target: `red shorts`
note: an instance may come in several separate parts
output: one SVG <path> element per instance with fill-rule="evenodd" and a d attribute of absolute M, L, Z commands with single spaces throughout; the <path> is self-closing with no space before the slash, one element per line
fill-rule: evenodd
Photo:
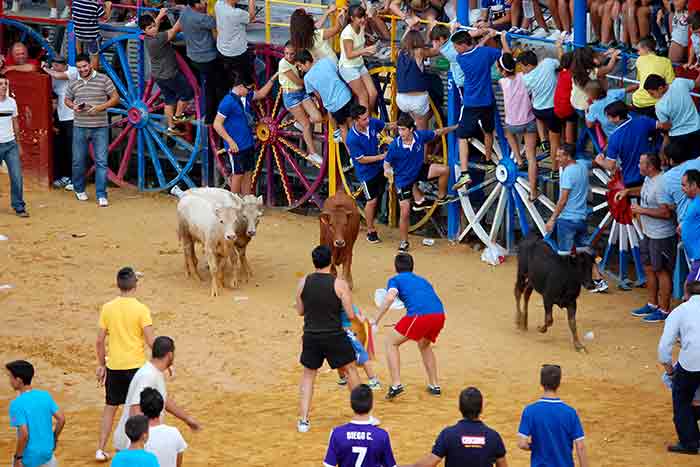
<path fill-rule="evenodd" d="M 405 315 L 395 326 L 395 330 L 400 334 L 414 341 L 418 341 L 424 338 L 429 340 L 435 343 L 444 325 L 445 317 L 445 313 L 435 313 L 431 314 L 410 317 Z"/>

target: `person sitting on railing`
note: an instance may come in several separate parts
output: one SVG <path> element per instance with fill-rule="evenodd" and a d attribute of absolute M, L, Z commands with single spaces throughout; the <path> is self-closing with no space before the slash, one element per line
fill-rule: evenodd
<path fill-rule="evenodd" d="M 331 5 L 317 22 L 314 18 L 302 8 L 295 10 L 292 14 L 290 20 L 290 40 L 293 46 L 297 51 L 308 50 L 312 56 L 315 62 L 324 58 L 330 58 L 337 66 L 338 58 L 329 41 L 340 33 L 345 26 L 346 14 L 347 9 L 343 8 L 338 11 L 335 24 L 327 28 L 323 28 L 324 23 L 330 14 L 336 11 L 335 6 Z"/>
<path fill-rule="evenodd" d="M 672 11 L 668 15 L 668 28 L 670 33 L 671 41 L 669 51 L 669 58 L 672 62 L 677 63 L 686 62 L 689 42 L 689 22 L 688 24 L 689 15 L 687 5 L 687 0 L 673 0 L 671 7 Z M 664 10 L 659 10 L 657 14 L 657 21 L 663 21 L 664 17 Z"/>
<path fill-rule="evenodd" d="M 688 18 L 688 22 L 691 33 L 690 39 L 691 45 L 688 54 L 688 61 L 683 67 L 686 69 L 692 69 L 697 70 L 700 66 L 698 59 L 700 56 L 700 12 L 695 11 Z"/>
<path fill-rule="evenodd" d="M 249 50 L 246 29 L 247 25 L 255 20 L 256 11 L 254 0 L 249 0 L 248 11 L 237 8 L 238 0 L 218 0 L 215 5 L 217 32 L 217 48 L 223 71 L 224 84 L 227 89 L 231 89 L 234 73 L 242 73 L 249 82 L 253 82 L 254 58 Z"/>
<path fill-rule="evenodd" d="M 322 58 L 316 62 L 308 49 L 296 52 L 295 63 L 298 69 L 303 73 L 306 92 L 317 96 L 337 126 L 333 135 L 334 140 L 338 142 L 346 140 L 352 102 L 352 93 L 340 76 L 334 62 L 329 58 Z"/>
<path fill-rule="evenodd" d="M 428 129 L 428 125 L 431 115 L 430 100 L 428 92 L 429 86 L 429 76 L 424 67 L 424 56 L 425 44 L 422 33 L 415 30 L 407 30 L 401 42 L 396 68 L 396 83 L 397 87 L 396 104 L 401 111 L 410 115 L 414 118 L 417 129 L 421 130 Z"/>
<path fill-rule="evenodd" d="M 481 0 L 481 15 L 475 26 L 480 29 L 484 29 L 509 30 L 513 26 L 518 27 L 512 22 L 511 7 L 510 2 L 505 0 Z"/>
<path fill-rule="evenodd" d="M 511 22 L 512 26 L 509 32 L 519 34 L 527 35 L 531 34 L 530 29 L 534 18 L 539 27 L 532 35 L 532 37 L 539 38 L 545 38 L 552 34 L 544 18 L 539 0 L 511 0 Z M 559 38 L 558 35 L 551 38 L 555 40 Z"/>
<path fill-rule="evenodd" d="M 391 0 L 389 7 L 391 13 L 407 23 L 411 27 L 418 25 L 418 19 L 431 20 L 436 20 L 441 16 L 442 2 L 435 0 L 435 2 L 438 6 L 433 5 L 433 1 L 429 0 Z"/>
<path fill-rule="evenodd" d="M 622 4 L 621 0 L 606 0 L 600 2 L 597 7 L 601 18 L 601 24 L 599 40 L 602 47 L 611 48 L 617 46 L 620 34 L 620 26 L 623 21 Z"/>
<path fill-rule="evenodd" d="M 97 69 L 99 65 L 99 45 L 100 38 L 99 21 L 109 21 L 112 9 L 112 1 L 106 1 L 102 4 L 92 0 L 73 0 L 71 6 L 72 19 L 74 26 L 76 51 L 78 54 L 82 53 L 90 55 L 91 68 Z"/>
<path fill-rule="evenodd" d="M 383 2 L 379 1 L 373 3 L 369 0 L 361 0 L 361 5 L 364 7 L 367 14 L 367 21 L 365 27 L 365 31 L 368 41 L 373 44 L 377 44 L 378 50 L 374 58 L 387 60 L 390 56 L 392 50 L 387 46 L 380 47 L 382 42 L 388 43 L 391 39 L 391 34 L 384 19 L 380 16 L 388 12 Z"/>
<path fill-rule="evenodd" d="M 626 93 L 625 88 L 614 89 L 606 90 L 599 80 L 592 80 L 587 83 L 584 89 L 591 103 L 586 112 L 585 119 L 587 127 L 592 128 L 598 123 L 607 139 L 611 133 L 618 127 L 606 117 L 605 110 L 609 104 L 620 101 L 624 102 Z"/>
<path fill-rule="evenodd" d="M 461 115 L 457 132 L 459 143 L 460 166 L 462 174 L 455 184 L 453 189 L 457 190 L 469 182 L 468 168 L 469 148 L 469 140 L 478 136 L 483 132 L 484 138 L 484 160 L 491 161 L 493 149 L 495 122 L 495 99 L 491 77 L 491 69 L 495 62 L 500 58 L 502 51 L 496 48 L 476 45 L 473 39 L 467 32 L 455 34 L 452 39 L 456 49 L 459 53 L 457 60 L 465 76 Z M 511 52 L 503 31 L 500 35 L 504 52 Z M 483 37 L 485 41 L 500 34 L 493 29 L 488 35 Z"/>
<path fill-rule="evenodd" d="M 165 104 L 164 108 L 167 124 L 167 132 L 172 135 L 180 136 L 184 133 L 175 126 L 188 120 L 184 113 L 187 106 L 194 96 L 192 86 L 187 81 L 179 68 L 174 47 L 171 43 L 181 29 L 179 21 L 172 28 L 159 32 L 160 23 L 168 14 L 167 8 L 162 8 L 155 19 L 149 14 L 142 15 L 139 19 L 139 26 L 144 32 L 144 41 L 151 65 L 151 74 L 158 86 Z"/>
<path fill-rule="evenodd" d="M 547 0 L 548 7 L 553 19 L 560 34 L 551 36 L 550 39 L 566 41 L 570 41 L 573 37 L 572 19 L 574 14 L 574 0 Z"/>
<path fill-rule="evenodd" d="M 351 89 L 359 104 L 364 106 L 371 110 L 374 110 L 378 94 L 373 80 L 370 76 L 364 61 L 365 56 L 373 56 L 377 51 L 376 44 L 365 47 L 365 26 L 367 18 L 365 9 L 359 5 L 353 5 L 348 12 L 349 21 L 340 36 L 341 50 L 340 60 L 338 64 L 338 70 L 341 76 Z"/>
<path fill-rule="evenodd" d="M 638 84 L 631 85 L 626 88 L 628 92 L 634 91 L 632 98 L 633 110 L 638 113 L 657 119 L 655 105 L 657 101 L 644 87 L 647 77 L 653 74 L 662 76 L 668 85 L 674 80 L 675 76 L 672 63 L 668 58 L 659 56 L 655 54 L 656 43 L 652 37 L 646 37 L 639 41 L 638 49 L 639 55 L 636 62 L 637 76 Z"/>
<path fill-rule="evenodd" d="M 280 59 L 278 66 L 278 78 L 282 93 L 282 100 L 284 107 L 294 116 L 294 126 L 302 131 L 307 150 L 307 158 L 312 162 L 320 166 L 324 159 L 316 152 L 313 131 L 314 124 L 322 122 L 322 116 L 309 95 L 304 88 L 304 81 L 300 76 L 295 64 L 296 49 L 292 45 L 290 40 L 285 44 L 284 57 Z"/>
<path fill-rule="evenodd" d="M 0 59 L 1 67 L 0 74 L 4 74 L 11 71 L 24 72 L 33 72 L 39 70 L 39 62 L 37 59 L 29 58 L 28 49 L 22 42 L 15 42 L 10 49 L 10 55 Z"/>
<path fill-rule="evenodd" d="M 690 93 L 700 80 L 700 74 L 695 81 L 682 78 L 676 78 L 668 85 L 664 78 L 658 75 L 652 74 L 647 77 L 644 86 L 651 96 L 658 100 L 655 106 L 658 119 L 660 123 L 659 128 L 668 132 L 668 140 L 680 143 L 694 157 L 700 156 L 700 116 Z"/>

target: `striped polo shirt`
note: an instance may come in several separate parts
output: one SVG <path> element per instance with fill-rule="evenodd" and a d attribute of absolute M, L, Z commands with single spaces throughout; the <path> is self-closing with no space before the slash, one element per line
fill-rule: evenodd
<path fill-rule="evenodd" d="M 76 38 L 82 41 L 89 41 L 96 40 L 99 35 L 99 30 L 98 21 L 105 13 L 101 2 L 99 3 L 95 0 L 73 0 L 71 8 L 72 12 L 72 17 L 75 28 L 75 34 Z"/>
<path fill-rule="evenodd" d="M 115 90 L 115 86 L 109 77 L 93 70 L 91 76 L 87 79 L 80 77 L 77 79 L 69 82 L 65 95 L 70 100 L 77 105 L 84 103 L 89 107 L 103 104 L 108 101 Z M 74 119 L 74 125 L 78 127 L 95 128 L 108 126 L 108 122 L 107 111 L 90 114 L 86 112 L 75 112 Z"/>

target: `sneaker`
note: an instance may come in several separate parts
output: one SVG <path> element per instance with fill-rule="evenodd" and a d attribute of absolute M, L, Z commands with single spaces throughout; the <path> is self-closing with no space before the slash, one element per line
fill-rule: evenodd
<path fill-rule="evenodd" d="M 84 192 L 77 192 L 75 193 L 77 200 L 82 201 L 86 201 L 89 199 L 87 194 Z"/>
<path fill-rule="evenodd" d="M 470 174 L 469 176 L 468 172 L 463 172 L 453 186 L 453 190 L 458 190 L 465 185 L 469 184 L 471 181 Z"/>
<path fill-rule="evenodd" d="M 516 36 L 517 35 L 526 36 L 530 36 L 531 34 L 529 30 L 524 28 L 520 28 L 515 31 Z"/>
<path fill-rule="evenodd" d="M 333 140 L 338 143 L 342 142 L 342 133 L 340 129 L 341 128 L 336 128 L 333 133 Z"/>
<path fill-rule="evenodd" d="M 386 60 L 390 59 L 391 55 L 391 48 L 388 46 L 382 46 L 384 47 L 379 48 L 375 56 L 378 60 Z"/>
<path fill-rule="evenodd" d="M 663 322 L 667 318 L 668 314 L 658 309 L 652 313 L 648 315 L 643 318 L 643 321 L 650 323 Z"/>
<path fill-rule="evenodd" d="M 441 389 L 439 385 L 430 385 L 430 383 L 427 387 L 427 392 L 435 396 L 440 396 L 441 394 Z"/>
<path fill-rule="evenodd" d="M 61 177 L 61 178 L 54 181 L 53 183 L 53 187 L 58 189 L 63 188 L 67 185 L 71 183 L 71 181 L 69 177 Z"/>
<path fill-rule="evenodd" d="M 50 8 L 50 12 L 49 17 L 51 19 L 57 19 L 58 17 L 58 13 L 57 8 Z"/>
<path fill-rule="evenodd" d="M 25 210 L 23 209 L 15 212 L 17 216 L 22 218 L 26 218 L 30 217 L 28 212 Z"/>
<path fill-rule="evenodd" d="M 175 185 L 171 188 L 170 193 L 170 194 L 178 198 L 180 198 L 184 195 L 184 191 L 177 185 Z"/>
<path fill-rule="evenodd" d="M 11 8 L 12 13 L 19 13 L 21 9 L 21 2 L 17 0 L 14 0 L 12 4 L 12 10 Z"/>
<path fill-rule="evenodd" d="M 372 232 L 368 232 L 366 237 L 368 242 L 372 244 L 380 243 L 381 241 L 376 231 Z"/>
<path fill-rule="evenodd" d="M 650 315 L 656 312 L 657 308 L 647 303 L 643 307 L 636 309 L 631 312 L 631 315 L 637 317 L 641 317 L 645 316 Z"/>
<path fill-rule="evenodd" d="M 600 280 L 593 280 L 594 286 L 591 290 L 590 289 L 591 293 L 602 293 L 607 291 L 609 287 L 608 282 L 604 279 L 598 279 Z"/>
<path fill-rule="evenodd" d="M 672 453 L 676 453 L 692 455 L 698 455 L 698 447 L 688 447 L 680 443 L 676 444 L 667 446 L 667 451 Z"/>
<path fill-rule="evenodd" d="M 307 160 L 308 160 L 314 164 L 321 166 L 323 162 L 323 157 L 316 153 L 309 153 L 307 156 Z"/>
<path fill-rule="evenodd" d="M 516 34 L 519 30 L 519 28 L 515 26 L 512 26 L 507 32 L 512 34 Z"/>
<path fill-rule="evenodd" d="M 66 5 L 63 10 L 60 16 L 61 19 L 66 19 L 70 17 L 71 15 L 71 11 L 69 6 L 67 5 Z"/>
<path fill-rule="evenodd" d="M 108 199 L 104 197 L 100 197 L 99 199 L 98 197 L 98 206 L 101 207 L 108 207 L 109 205 Z"/>
<path fill-rule="evenodd" d="M 425 198 L 424 198 L 420 201 L 416 201 L 415 199 L 412 205 L 412 210 L 417 212 L 425 210 L 429 207 L 429 203 L 427 202 Z"/>
<path fill-rule="evenodd" d="M 310 422 L 307 420 L 298 420 L 297 427 L 299 433 L 305 433 L 309 431 L 310 429 Z"/>
<path fill-rule="evenodd" d="M 550 152 L 550 148 L 551 149 L 549 141 L 542 141 L 540 144 L 540 148 L 543 153 L 547 153 Z"/>
<path fill-rule="evenodd" d="M 391 385 L 385 397 L 388 400 L 393 400 L 404 392 L 404 387 L 401 385 L 395 386 Z"/>
<path fill-rule="evenodd" d="M 182 115 L 177 115 L 173 116 L 173 121 L 176 123 L 184 123 L 190 121 L 191 118 L 188 116 L 184 114 L 180 114 Z"/>
<path fill-rule="evenodd" d="M 440 206 L 454 202 L 459 200 L 459 196 L 450 195 L 446 195 L 436 200 L 437 205 Z"/>
<path fill-rule="evenodd" d="M 399 245 L 398 250 L 401 253 L 405 253 L 409 251 L 409 242 L 404 240 L 402 240 Z"/>
<path fill-rule="evenodd" d="M 304 127 L 300 122 L 296 121 L 294 121 L 293 124 L 294 128 L 301 132 L 305 131 L 304 130 Z"/>
<path fill-rule="evenodd" d="M 562 35 L 561 31 L 557 30 L 553 30 L 547 37 L 548 40 L 555 41 L 559 40 L 559 39 Z"/>
<path fill-rule="evenodd" d="M 531 34 L 531 37 L 535 38 L 539 38 L 541 39 L 546 38 L 551 34 L 543 29 L 543 28 L 539 27 Z"/>
<path fill-rule="evenodd" d="M 375 377 L 376 378 L 371 378 L 368 383 L 368 386 L 373 390 L 379 390 L 381 389 L 381 385 L 379 380 Z"/>
<path fill-rule="evenodd" d="M 380 421 L 379 419 L 371 415 L 370 415 L 369 419 L 369 423 L 373 426 L 379 426 L 381 422 Z"/>
<path fill-rule="evenodd" d="M 65 185 L 64 190 L 67 191 L 71 192 L 74 191 L 74 186 L 72 183 L 72 182 Z"/>
<path fill-rule="evenodd" d="M 343 386 L 347 385 L 347 379 L 344 377 L 340 377 L 337 382 L 337 383 L 339 386 Z"/>
<path fill-rule="evenodd" d="M 101 449 L 98 449 L 95 454 L 95 460 L 100 462 L 104 462 L 108 460 L 109 460 L 110 456 L 106 452 Z"/>

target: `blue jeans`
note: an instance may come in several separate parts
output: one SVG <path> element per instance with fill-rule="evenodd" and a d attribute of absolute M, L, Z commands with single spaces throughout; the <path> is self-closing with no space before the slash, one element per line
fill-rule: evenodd
<path fill-rule="evenodd" d="M 6 143 L 0 143 L 0 162 L 4 162 L 8 170 L 11 188 L 11 207 L 17 212 L 21 212 L 25 210 L 25 203 L 23 199 L 23 181 L 21 163 L 17 144 L 14 140 Z"/>
<path fill-rule="evenodd" d="M 109 127 L 90 128 L 74 126 L 73 136 L 72 179 L 75 193 L 81 193 L 85 192 L 86 159 L 88 156 L 88 145 L 92 142 L 96 168 L 95 173 L 96 198 L 106 198 L 107 166 Z"/>
<path fill-rule="evenodd" d="M 560 253 L 569 252 L 575 247 L 578 249 L 587 247 L 588 227 L 585 221 L 575 221 L 559 218 L 558 218 L 555 223 L 557 231 L 557 244 Z"/>

